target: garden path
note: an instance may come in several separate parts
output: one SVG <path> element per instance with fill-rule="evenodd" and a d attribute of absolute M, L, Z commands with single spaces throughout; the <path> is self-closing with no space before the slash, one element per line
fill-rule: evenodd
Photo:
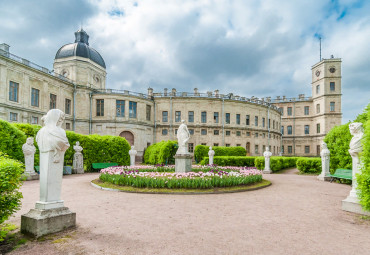
<path fill-rule="evenodd" d="M 354 214 L 341 211 L 341 200 L 347 196 L 351 186 L 318 181 L 315 176 L 303 176 L 294 174 L 295 170 L 290 170 L 282 174 L 264 175 L 265 179 L 272 181 L 272 186 L 259 190 L 239 193 L 207 195 L 157 195 L 139 194 L 105 191 L 91 187 L 90 181 L 98 177 L 98 174 L 89 174 L 66 176 L 63 180 L 62 197 L 69 208 L 77 213 L 78 228 L 54 236 L 48 241 L 30 242 L 14 251 L 10 254 L 177 254 L 369 254 L 370 246 L 369 238 L 370 230 L 370 222 Z M 15 214 L 11 221 L 19 225 L 21 215 L 33 208 L 38 196 L 38 181 L 25 182 L 21 190 L 24 196 L 21 210 Z"/>

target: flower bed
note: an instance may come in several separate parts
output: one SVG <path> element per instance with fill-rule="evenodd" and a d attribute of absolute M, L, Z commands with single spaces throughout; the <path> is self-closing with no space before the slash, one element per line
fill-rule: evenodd
<path fill-rule="evenodd" d="M 164 166 L 140 166 L 128 167 L 124 166 L 120 167 L 111 167 L 101 170 L 100 181 L 107 182 L 122 186 L 129 186 L 139 188 L 157 188 L 180 189 L 207 189 L 221 187 L 230 187 L 250 184 L 262 181 L 262 173 L 255 168 L 235 167 L 194 166 L 193 172 L 183 173 L 174 173 L 174 166 Z M 154 171 L 159 169 L 163 171 Z"/>

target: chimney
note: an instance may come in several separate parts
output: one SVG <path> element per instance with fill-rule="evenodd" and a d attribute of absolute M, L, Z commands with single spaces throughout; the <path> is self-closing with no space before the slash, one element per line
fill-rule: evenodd
<path fill-rule="evenodd" d="M 176 96 L 176 89 L 174 88 L 172 88 L 171 96 L 172 94 L 172 96 Z"/>
<path fill-rule="evenodd" d="M 164 88 L 164 96 L 167 96 L 168 94 L 168 89 L 166 88 Z"/>
<path fill-rule="evenodd" d="M 215 90 L 214 93 L 215 93 L 215 97 L 219 97 L 219 90 Z"/>
<path fill-rule="evenodd" d="M 153 96 L 153 89 L 149 87 L 148 90 L 148 95 L 149 97 Z"/>

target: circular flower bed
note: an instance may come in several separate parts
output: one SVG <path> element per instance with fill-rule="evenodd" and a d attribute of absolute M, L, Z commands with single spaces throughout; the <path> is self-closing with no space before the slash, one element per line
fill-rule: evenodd
<path fill-rule="evenodd" d="M 262 173 L 255 168 L 247 167 L 228 167 L 206 166 L 198 166 L 194 165 L 192 168 L 193 172 L 183 173 L 174 173 L 174 166 L 161 166 L 139 166 L 129 167 L 125 166 L 115 167 L 111 167 L 101 170 L 100 180 L 104 182 L 108 182 L 116 185 L 133 187 L 138 188 L 154 188 L 177 189 L 208 189 L 226 187 L 231 187 L 256 183 L 262 181 Z"/>

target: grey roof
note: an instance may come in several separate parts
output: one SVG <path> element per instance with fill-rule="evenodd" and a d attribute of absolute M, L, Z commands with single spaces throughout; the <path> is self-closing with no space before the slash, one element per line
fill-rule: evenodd
<path fill-rule="evenodd" d="M 101 56 L 96 50 L 89 46 L 88 40 L 89 38 L 88 34 L 82 29 L 81 29 L 74 33 L 76 38 L 75 43 L 67 44 L 63 46 L 58 50 L 56 54 L 55 59 L 68 58 L 66 57 L 77 56 L 87 58 L 91 60 L 104 68 L 106 68 L 105 62 Z"/>

